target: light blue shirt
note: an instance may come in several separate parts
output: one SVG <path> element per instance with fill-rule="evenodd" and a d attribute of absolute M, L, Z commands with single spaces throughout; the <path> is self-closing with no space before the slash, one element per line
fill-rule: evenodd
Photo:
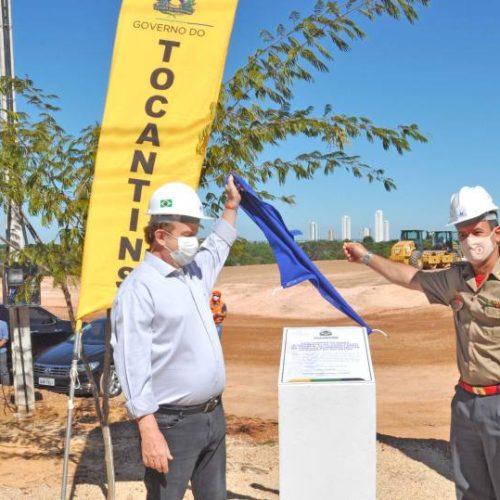
<path fill-rule="evenodd" d="M 147 251 L 144 259 L 120 286 L 112 307 L 112 341 L 115 367 L 126 399 L 129 413 L 135 418 L 156 412 L 159 404 L 192 405 L 202 403 L 222 393 L 225 385 L 225 373 L 222 349 L 209 305 L 209 296 L 236 237 L 236 229 L 221 218 L 214 226 L 213 232 L 205 239 L 194 261 L 181 269 L 176 269 Z"/>
<path fill-rule="evenodd" d="M 8 326 L 6 322 L 2 320 L 0 320 L 0 340 L 7 339 L 8 341 L 9 337 L 9 331 Z M 7 352 L 7 348 L 8 347 L 4 346 L 0 348 L 0 353 Z"/>

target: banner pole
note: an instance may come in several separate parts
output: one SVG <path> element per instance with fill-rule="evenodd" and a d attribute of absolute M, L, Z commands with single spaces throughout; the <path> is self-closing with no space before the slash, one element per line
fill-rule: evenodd
<path fill-rule="evenodd" d="M 74 397 L 77 374 L 77 365 L 80 358 L 81 342 L 81 321 L 78 321 L 75 335 L 72 362 L 70 370 L 70 386 L 68 403 L 67 408 L 67 423 L 64 448 L 63 473 L 60 500 L 66 500 L 68 475 L 68 470 L 72 431 L 72 423 L 74 404 Z"/>
<path fill-rule="evenodd" d="M 101 421 L 103 438 L 105 450 L 105 457 L 108 486 L 107 500 L 114 500 L 115 496 L 115 474 L 113 456 L 113 450 L 111 433 L 109 423 L 109 386 L 111 359 L 111 310 L 107 308 L 105 348 L 103 384 L 102 393 L 102 413 L 103 417 Z"/>

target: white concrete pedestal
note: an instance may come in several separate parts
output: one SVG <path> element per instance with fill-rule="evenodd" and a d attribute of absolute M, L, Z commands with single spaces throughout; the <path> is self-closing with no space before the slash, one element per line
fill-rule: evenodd
<path fill-rule="evenodd" d="M 286 328 L 284 333 L 279 386 L 280 500 L 374 500 L 376 481 L 376 410 L 375 383 L 366 333 L 364 329 L 357 329 L 356 336 L 361 341 L 346 346 L 341 339 L 353 332 L 345 331 L 355 327 L 337 328 L 307 328 L 311 336 L 310 343 L 304 336 L 304 328 Z M 287 355 L 293 357 L 302 344 L 305 348 L 303 375 L 316 374 L 308 382 L 305 376 L 287 380 L 284 375 L 290 377 L 290 369 L 285 369 Z M 319 337 L 320 332 L 331 331 L 334 338 L 341 329 L 343 335 L 335 346 L 335 341 Z M 338 374 L 350 375 L 344 378 L 356 378 L 362 371 L 364 380 L 343 380 Z M 291 348 L 295 334 L 300 335 L 300 340 Z M 324 351 L 329 352 L 326 358 L 321 356 Z M 356 358 L 355 366 L 350 362 Z M 337 362 L 337 366 L 328 366 Z"/>

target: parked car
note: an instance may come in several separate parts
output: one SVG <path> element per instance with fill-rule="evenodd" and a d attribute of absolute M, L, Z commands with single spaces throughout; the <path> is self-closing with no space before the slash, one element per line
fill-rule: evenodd
<path fill-rule="evenodd" d="M 47 310 L 40 306 L 27 306 L 29 310 L 31 337 L 33 358 L 48 348 L 65 340 L 73 334 L 73 329 L 70 321 L 62 320 Z M 8 325 L 10 324 L 8 308 L 0 303 L 0 320 L 6 321 Z M 9 354 L 12 342 L 9 342 Z"/>
<path fill-rule="evenodd" d="M 34 377 L 35 387 L 42 388 L 64 393 L 68 393 L 70 385 L 70 370 L 74 347 L 74 335 L 65 341 L 47 350 L 36 358 L 34 364 Z M 103 370 L 105 350 L 105 336 L 106 318 L 99 318 L 87 324 L 82 331 L 82 349 L 88 360 L 93 376 L 101 393 L 104 392 L 104 375 Z M 87 377 L 83 363 L 80 361 L 77 366 L 78 374 L 78 382 L 75 388 L 75 395 L 91 395 L 91 383 Z M 111 366 L 109 381 L 109 394 L 111 398 L 118 396 L 121 392 L 121 387 L 114 366 Z"/>

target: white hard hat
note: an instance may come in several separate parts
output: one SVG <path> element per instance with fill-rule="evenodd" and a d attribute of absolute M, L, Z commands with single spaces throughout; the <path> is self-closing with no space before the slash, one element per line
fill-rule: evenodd
<path fill-rule="evenodd" d="M 457 225 L 480 217 L 494 211 L 498 210 L 498 206 L 496 206 L 488 192 L 481 186 L 470 187 L 465 185 L 456 193 L 452 195 L 450 203 L 450 220 L 448 225 Z"/>
<path fill-rule="evenodd" d="M 153 194 L 150 199 L 147 213 L 152 216 L 163 215 L 174 215 L 209 220 L 213 218 L 204 215 L 202 203 L 195 190 L 188 185 L 180 182 L 169 182 L 158 188 Z"/>

